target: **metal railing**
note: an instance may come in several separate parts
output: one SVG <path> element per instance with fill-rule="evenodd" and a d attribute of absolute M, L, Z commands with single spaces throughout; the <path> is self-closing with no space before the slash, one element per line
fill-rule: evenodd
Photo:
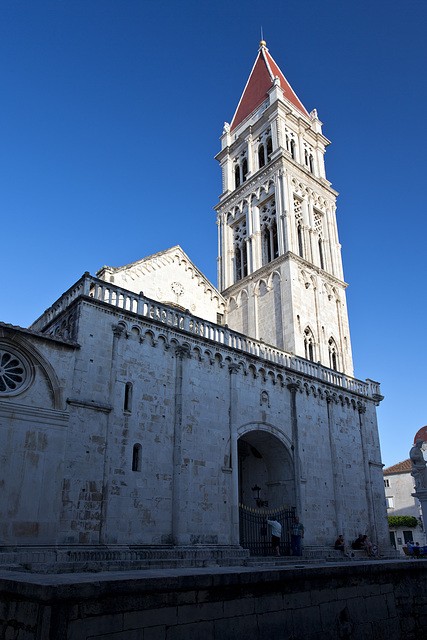
<path fill-rule="evenodd" d="M 291 555 L 290 536 L 289 531 L 295 517 L 295 507 L 285 506 L 275 509 L 256 509 L 239 504 L 239 523 L 240 545 L 244 548 L 249 550 L 251 555 L 256 556 L 264 556 L 273 555 L 272 541 L 270 528 L 267 524 L 267 520 L 276 520 L 282 525 L 282 532 L 280 540 L 280 555 Z"/>

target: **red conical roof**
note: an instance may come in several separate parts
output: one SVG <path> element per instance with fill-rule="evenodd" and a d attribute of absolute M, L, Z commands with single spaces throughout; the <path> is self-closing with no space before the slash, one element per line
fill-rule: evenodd
<path fill-rule="evenodd" d="M 263 41 L 262 41 L 258 55 L 230 126 L 230 130 L 233 130 L 261 104 L 267 99 L 269 90 L 272 86 L 275 77 L 278 76 L 285 96 L 295 107 L 305 115 L 308 116 L 308 112 L 302 104 L 279 68 L 269 53 Z"/>

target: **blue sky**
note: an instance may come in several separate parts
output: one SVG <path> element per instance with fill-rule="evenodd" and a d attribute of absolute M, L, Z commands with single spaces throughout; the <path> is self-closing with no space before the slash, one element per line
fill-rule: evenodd
<path fill-rule="evenodd" d="M 378 411 L 383 460 L 387 467 L 407 457 L 415 432 L 427 423 L 425 388 L 426 339 L 423 332 L 425 323 L 426 149 L 426 42 L 427 4 L 420 1 L 289 0 L 262 4 L 253 0 L 216 2 L 121 0 L 0 0 L 0 77 L 2 92 L 0 127 L 1 286 L 0 319 L 26 327 L 86 271 L 93 273 L 103 265 L 120 266 L 179 243 L 215 285 L 217 240 L 214 207 L 221 189 L 221 175 L 214 156 L 219 150 L 223 122 L 231 119 L 257 54 L 261 24 L 269 50 L 308 111 L 317 108 L 325 135 L 333 142 L 326 153 L 327 177 L 339 193 L 338 212 L 356 377 L 380 380 L 385 398 Z"/>

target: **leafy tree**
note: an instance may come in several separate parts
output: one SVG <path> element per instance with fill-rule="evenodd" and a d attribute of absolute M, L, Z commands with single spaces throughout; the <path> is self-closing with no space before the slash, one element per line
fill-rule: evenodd
<path fill-rule="evenodd" d="M 416 528 L 418 524 L 418 520 L 414 517 L 405 515 L 393 515 L 388 517 L 388 523 L 390 528 L 402 527 L 411 528 Z"/>

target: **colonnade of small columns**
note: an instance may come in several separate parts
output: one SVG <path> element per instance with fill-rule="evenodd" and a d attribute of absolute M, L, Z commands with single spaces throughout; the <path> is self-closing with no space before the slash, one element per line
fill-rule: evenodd
<path fill-rule="evenodd" d="M 335 218 L 335 202 L 329 202 L 324 207 L 316 209 L 313 195 L 296 191 L 292 176 L 284 170 L 279 170 L 275 175 L 264 202 L 250 194 L 239 207 L 234 208 L 239 210 L 233 217 L 230 212 L 218 214 L 219 240 L 219 281 L 221 290 L 225 289 L 241 278 L 252 273 L 266 264 L 267 255 L 272 260 L 277 256 L 283 255 L 289 251 L 338 278 L 343 280 L 343 272 Z M 271 202 L 274 197 L 275 215 L 267 225 L 261 223 L 261 210 L 265 203 Z M 234 236 L 234 221 L 240 219 L 246 220 L 246 237 L 237 243 Z M 300 202 L 302 217 L 300 227 L 300 239 L 298 235 L 298 226 L 295 216 L 295 201 Z M 315 228 L 315 213 L 321 216 L 322 225 L 321 232 Z M 270 238 L 269 251 L 264 233 L 267 227 Z"/>

